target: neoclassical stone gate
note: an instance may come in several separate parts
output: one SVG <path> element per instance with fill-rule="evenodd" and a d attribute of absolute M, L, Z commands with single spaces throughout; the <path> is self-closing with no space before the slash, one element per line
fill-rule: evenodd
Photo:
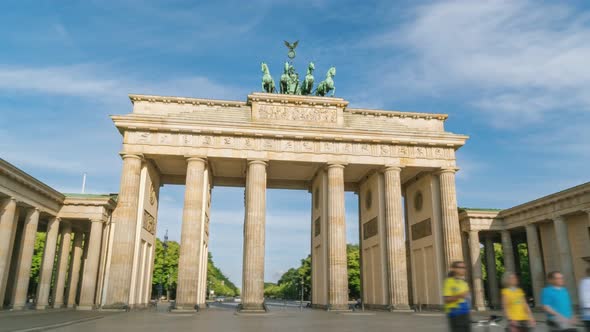
<path fill-rule="evenodd" d="M 192 309 L 205 303 L 206 271 L 209 234 L 211 191 L 212 186 L 245 186 L 245 205 L 242 300 L 244 310 L 263 311 L 266 188 L 307 189 L 312 195 L 311 245 L 312 261 L 312 302 L 314 306 L 334 310 L 346 309 L 348 301 L 344 191 L 355 191 L 359 196 L 359 222 L 361 249 L 363 301 L 369 307 L 384 309 L 407 309 L 411 304 L 440 305 L 442 280 L 446 269 L 452 261 L 462 259 L 461 237 L 456 204 L 455 179 L 455 151 L 464 144 L 468 137 L 444 131 L 446 115 L 346 108 L 349 102 L 339 98 L 253 93 L 246 102 L 157 96 L 130 95 L 134 110 L 131 114 L 111 116 L 123 137 L 123 167 L 118 205 L 113 214 L 101 303 L 104 308 L 146 306 L 153 264 L 159 188 L 167 184 L 182 184 L 186 186 L 184 202 L 177 295 L 177 309 Z"/>

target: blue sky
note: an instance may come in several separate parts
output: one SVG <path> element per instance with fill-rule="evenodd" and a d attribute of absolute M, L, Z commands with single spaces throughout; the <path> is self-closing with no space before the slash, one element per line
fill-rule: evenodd
<path fill-rule="evenodd" d="M 350 101 L 351 106 L 449 114 L 446 129 L 472 137 L 457 155 L 460 168 L 457 178 L 458 201 L 461 206 L 505 208 L 590 180 L 590 11 L 583 1 L 556 2 L 534 1 L 447 1 L 443 2 L 377 1 L 163 1 L 1 1 L 0 5 L 0 156 L 62 192 L 79 192 L 83 172 L 88 173 L 87 190 L 95 193 L 115 192 L 119 190 L 121 137 L 107 115 L 131 112 L 127 93 L 137 93 L 245 100 L 247 94 L 260 88 L 259 62 L 266 60 L 276 81 L 287 52 L 282 40 L 300 40 L 295 67 L 302 74 L 308 61 L 314 61 L 318 77 L 331 66 L 337 66 L 337 95 Z M 309 194 L 304 191 L 268 190 L 266 280 L 273 280 L 309 253 Z M 219 266 L 239 285 L 241 281 L 243 188 L 214 188 L 210 248 Z M 183 186 L 166 186 L 162 188 L 158 235 L 169 229 L 170 239 L 179 239 Z M 348 242 L 357 242 L 356 197 L 351 193 L 346 196 Z"/>

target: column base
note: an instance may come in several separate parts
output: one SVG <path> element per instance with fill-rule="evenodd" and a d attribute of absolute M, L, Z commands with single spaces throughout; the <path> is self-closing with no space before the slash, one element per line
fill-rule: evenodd
<path fill-rule="evenodd" d="M 200 304 L 176 304 L 171 308 L 171 312 L 175 312 L 179 313 L 184 312 L 199 312 L 202 308 L 206 308 L 204 304 L 198 305 Z"/>
<path fill-rule="evenodd" d="M 102 306 L 101 309 L 104 311 L 129 311 L 130 309 L 129 305 L 128 304 L 119 302 L 120 303 L 115 303 Z"/>
<path fill-rule="evenodd" d="M 238 311 L 241 313 L 266 313 L 267 309 L 265 305 L 263 304 L 245 304 L 243 303 L 238 306 Z"/>
<path fill-rule="evenodd" d="M 44 310 L 52 308 L 48 305 L 35 305 L 34 308 L 36 310 Z"/>
<path fill-rule="evenodd" d="M 490 310 L 488 308 L 484 306 L 481 306 L 477 307 L 477 306 L 472 309 L 479 312 Z"/>
<path fill-rule="evenodd" d="M 10 308 L 10 310 L 17 311 L 21 311 L 26 309 L 28 307 L 24 304 L 15 304 L 17 305 L 12 305 Z"/>
<path fill-rule="evenodd" d="M 84 311 L 90 311 L 95 309 L 95 306 L 93 305 L 80 305 L 76 306 L 75 310 Z"/>
<path fill-rule="evenodd" d="M 59 309 L 66 308 L 66 305 L 62 303 L 60 304 L 55 304 L 53 305 L 53 309 Z"/>
<path fill-rule="evenodd" d="M 327 306 L 327 311 L 339 312 L 343 312 L 345 311 L 349 312 L 352 311 L 349 306 L 348 304 L 331 304 Z"/>

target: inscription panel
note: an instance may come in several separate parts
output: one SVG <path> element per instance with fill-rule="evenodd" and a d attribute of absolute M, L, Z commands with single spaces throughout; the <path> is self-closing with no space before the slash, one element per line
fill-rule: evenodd
<path fill-rule="evenodd" d="M 222 135 L 177 133 L 163 133 L 143 131 L 127 131 L 126 144 L 197 147 L 214 148 L 247 149 L 258 151 L 309 153 L 331 154 L 403 158 L 454 160 L 454 151 L 453 147 L 420 146 L 380 143 L 350 142 L 343 142 L 308 139 L 302 139 L 234 136 Z"/>
<path fill-rule="evenodd" d="M 411 228 L 412 239 L 413 241 L 432 235 L 432 230 L 431 219 L 429 218 L 412 225 Z"/>
<path fill-rule="evenodd" d="M 363 239 L 366 240 L 378 234 L 378 224 L 377 219 L 376 217 L 363 224 Z"/>
<path fill-rule="evenodd" d="M 297 123 L 310 123 L 314 125 L 326 126 L 324 125 L 334 126 L 338 124 L 338 111 L 336 108 L 324 107 L 295 107 L 288 105 L 263 104 L 259 104 L 254 107 L 252 115 L 254 120 L 276 121 L 280 122 Z"/>

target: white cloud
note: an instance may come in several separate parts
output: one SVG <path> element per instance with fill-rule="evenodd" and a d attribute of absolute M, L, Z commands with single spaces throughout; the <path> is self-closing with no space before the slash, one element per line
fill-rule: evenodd
<path fill-rule="evenodd" d="M 590 94 L 586 88 L 590 82 L 590 29 L 588 18 L 566 4 L 550 5 L 532 1 L 464 1 L 439 2 L 417 7 L 412 18 L 400 27 L 393 28 L 369 41 L 369 47 L 393 48 L 401 54 L 395 55 L 396 67 L 387 62 L 379 70 L 385 70 L 389 87 L 436 96 L 449 95 L 471 100 L 470 104 L 491 114 L 495 125 L 510 127 L 517 121 L 534 122 L 542 120 L 548 112 L 558 110 L 562 112 L 589 112 Z"/>

